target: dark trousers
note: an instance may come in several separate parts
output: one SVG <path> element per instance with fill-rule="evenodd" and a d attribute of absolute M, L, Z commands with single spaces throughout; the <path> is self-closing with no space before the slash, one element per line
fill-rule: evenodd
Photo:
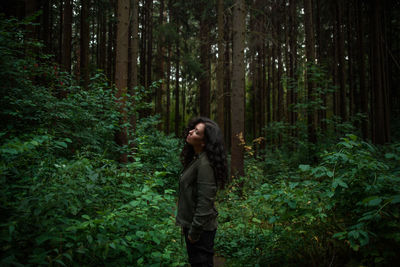
<path fill-rule="evenodd" d="M 214 245 L 214 241 L 216 230 L 212 231 L 203 231 L 201 235 L 199 240 L 192 244 L 188 239 L 188 233 L 189 229 L 183 228 L 189 260 L 192 267 L 213 267 Z"/>

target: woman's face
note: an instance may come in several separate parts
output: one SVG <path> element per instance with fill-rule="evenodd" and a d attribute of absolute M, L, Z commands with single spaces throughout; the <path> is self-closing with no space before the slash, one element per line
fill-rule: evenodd
<path fill-rule="evenodd" d="M 186 142 L 191 145 L 196 149 L 197 148 L 202 148 L 204 145 L 205 144 L 204 139 L 204 134 L 205 124 L 203 123 L 198 123 L 195 127 L 194 129 L 190 130 L 186 138 Z"/>

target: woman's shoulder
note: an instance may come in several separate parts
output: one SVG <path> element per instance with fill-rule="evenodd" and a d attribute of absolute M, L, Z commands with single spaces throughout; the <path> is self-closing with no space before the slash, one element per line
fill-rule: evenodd
<path fill-rule="evenodd" d="M 210 161 L 208 157 L 206 152 L 205 151 L 203 152 L 199 155 L 199 161 L 201 165 L 206 164 L 210 164 Z"/>

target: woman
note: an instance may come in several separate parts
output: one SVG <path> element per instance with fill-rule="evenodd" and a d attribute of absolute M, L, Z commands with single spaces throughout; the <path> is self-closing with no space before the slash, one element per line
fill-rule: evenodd
<path fill-rule="evenodd" d="M 185 144 L 181 153 L 181 159 L 184 169 L 179 181 L 179 191 L 178 210 L 176 220 L 177 224 L 183 228 L 189 260 L 190 266 L 213 266 L 213 250 L 214 242 L 217 226 L 217 212 L 214 205 L 217 189 L 217 187 L 223 188 L 228 178 L 226 154 L 225 153 L 222 134 L 217 124 L 213 121 L 207 118 L 200 117 L 195 119 L 190 122 L 184 133 Z"/>

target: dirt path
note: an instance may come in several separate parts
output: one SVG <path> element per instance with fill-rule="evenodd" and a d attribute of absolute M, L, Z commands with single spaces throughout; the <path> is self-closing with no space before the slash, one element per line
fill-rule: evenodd
<path fill-rule="evenodd" d="M 217 267 L 224 267 L 225 265 L 226 259 L 220 256 L 214 256 L 214 266 Z"/>

